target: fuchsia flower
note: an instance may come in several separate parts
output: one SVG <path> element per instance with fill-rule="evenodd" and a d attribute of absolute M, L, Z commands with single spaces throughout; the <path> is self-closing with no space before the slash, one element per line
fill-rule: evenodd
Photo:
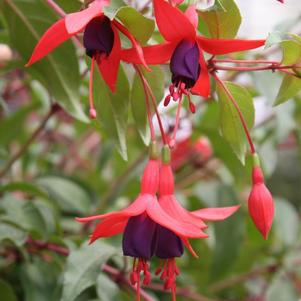
<path fill-rule="evenodd" d="M 134 257 L 133 269 L 130 277 L 132 285 L 137 285 L 137 300 L 140 300 L 140 273 L 144 272 L 144 277 L 143 284 L 149 284 L 151 276 L 149 270 L 148 260 L 154 256 L 158 257 L 164 260 L 164 265 L 157 270 L 155 274 L 161 274 L 161 279 L 165 281 L 164 289 L 171 289 L 174 301 L 176 294 L 176 277 L 180 272 L 176 265 L 175 258 L 183 255 L 184 249 L 184 245 L 191 251 L 193 255 L 197 256 L 189 243 L 189 238 L 205 238 L 209 236 L 201 230 L 208 227 L 202 220 L 221 220 L 226 218 L 235 212 L 239 206 L 224 208 L 201 209 L 191 213 L 185 210 L 176 200 L 174 194 L 174 185 L 172 171 L 170 165 L 165 163 L 162 164 L 154 158 L 149 160 L 143 174 L 141 186 L 141 192 L 137 199 L 127 208 L 117 212 L 112 212 L 94 216 L 76 219 L 80 222 L 88 222 L 100 219 L 90 239 L 90 244 L 100 237 L 109 237 L 118 234 L 123 233 L 123 251 L 124 255 Z M 159 201 L 155 195 L 159 190 Z"/>
<path fill-rule="evenodd" d="M 129 207 L 118 212 L 112 212 L 105 214 L 76 219 L 81 222 L 87 222 L 99 219 L 102 219 L 97 225 L 90 239 L 90 244 L 100 237 L 109 237 L 117 234 L 124 233 L 123 238 L 123 252 L 125 256 L 130 256 L 135 258 L 131 279 L 132 285 L 137 284 L 137 294 L 139 297 L 140 279 L 140 273 L 144 271 L 144 284 L 148 284 L 150 280 L 149 268 L 147 261 L 159 250 L 157 249 L 159 242 L 157 234 L 157 228 L 160 227 L 162 235 L 169 239 L 170 233 L 176 236 L 188 238 L 199 238 L 207 236 L 199 227 L 191 224 L 175 220 L 162 209 L 159 204 L 156 195 L 159 183 L 159 172 L 160 162 L 156 160 L 150 160 L 145 168 L 142 180 L 140 195 Z M 172 247 L 174 257 L 177 254 L 181 255 L 182 249 L 180 240 L 178 246 L 165 244 L 160 246 L 160 252 L 168 252 Z M 167 231 L 165 236 L 163 231 Z"/>
<path fill-rule="evenodd" d="M 257 228 L 261 233 L 266 240 L 267 238 L 273 222 L 274 212 L 274 205 L 273 198 L 270 192 L 265 185 L 264 180 L 263 173 L 258 163 L 253 168 L 252 174 L 252 178 L 253 186 L 251 192 L 249 196 L 248 203 L 249 212 L 254 223 Z"/>
<path fill-rule="evenodd" d="M 193 212 L 189 212 L 180 205 L 176 199 L 174 193 L 174 182 L 173 173 L 170 164 L 170 152 L 168 148 L 164 146 L 163 153 L 163 162 L 160 169 L 159 190 L 159 203 L 162 209 L 171 217 L 179 222 L 204 229 L 208 227 L 202 220 L 222 220 L 233 214 L 240 206 L 236 206 L 225 208 L 215 208 L 201 209 Z M 157 239 L 157 244 L 154 255 L 164 260 L 163 267 L 159 267 L 156 272 L 156 274 L 161 274 L 161 279 L 165 281 L 164 288 L 172 291 L 173 300 L 176 300 L 176 278 L 180 273 L 179 269 L 177 268 L 175 258 L 182 256 L 184 251 L 183 243 L 196 258 L 197 256 L 190 244 L 187 236 L 181 235 L 159 225 L 158 224 L 156 233 Z"/>
<path fill-rule="evenodd" d="M 96 111 L 93 105 L 92 94 L 92 85 L 94 66 L 94 61 L 96 61 L 100 72 L 103 78 L 113 93 L 114 92 L 121 58 L 121 45 L 119 31 L 123 33 L 131 42 L 135 50 L 139 62 L 147 68 L 146 64 L 143 58 L 143 53 L 141 48 L 129 31 L 121 24 L 116 20 L 111 21 L 102 11 L 103 7 L 109 5 L 109 0 L 95 0 L 85 9 L 79 12 L 69 14 L 52 25 L 43 35 L 36 46 L 27 64 L 28 67 L 38 61 L 50 53 L 62 43 L 83 31 L 83 43 L 86 50 L 86 54 L 92 58 L 90 78 L 90 118 L 96 118 Z"/>
<path fill-rule="evenodd" d="M 185 13 L 181 12 L 178 8 L 174 7 L 164 0 L 154 0 L 154 12 L 157 24 L 160 32 L 166 41 L 162 44 L 151 46 L 143 47 L 144 58 L 147 64 L 162 64 L 170 61 L 170 68 L 172 75 L 172 83 L 169 88 L 170 93 L 165 99 L 165 105 L 167 105 L 172 97 L 175 101 L 181 98 L 183 94 L 190 96 L 190 93 L 202 96 L 206 98 L 210 95 L 210 85 L 209 74 L 206 62 L 204 58 L 203 51 L 207 52 L 214 55 L 219 55 L 246 50 L 253 49 L 264 45 L 265 40 L 250 40 L 228 39 L 210 39 L 197 34 L 198 20 L 198 15 L 194 6 L 189 6 Z M 139 59 L 133 49 L 122 50 L 122 57 L 125 61 L 139 63 Z M 191 111 L 194 111 L 194 106 L 189 98 Z"/>

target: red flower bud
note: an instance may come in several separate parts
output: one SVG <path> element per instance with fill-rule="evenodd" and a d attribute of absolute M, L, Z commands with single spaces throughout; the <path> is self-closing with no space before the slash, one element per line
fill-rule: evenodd
<path fill-rule="evenodd" d="M 273 198 L 270 192 L 265 185 L 263 175 L 260 167 L 257 166 L 253 168 L 253 172 L 252 176 L 253 180 L 253 185 L 252 190 L 249 196 L 248 203 L 249 212 L 254 223 L 257 228 L 262 234 L 265 239 L 267 239 L 270 230 L 272 225 L 274 214 L 274 205 Z"/>

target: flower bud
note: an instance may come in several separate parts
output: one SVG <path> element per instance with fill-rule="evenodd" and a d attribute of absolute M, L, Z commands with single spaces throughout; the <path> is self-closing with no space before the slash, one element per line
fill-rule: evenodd
<path fill-rule="evenodd" d="M 272 225 L 274 214 L 274 205 L 273 198 L 270 192 L 265 185 L 263 176 L 261 168 L 258 165 L 253 168 L 252 180 L 253 178 L 253 186 L 251 192 L 249 196 L 248 203 L 249 212 L 254 223 L 257 228 L 261 233 L 266 240 Z"/>

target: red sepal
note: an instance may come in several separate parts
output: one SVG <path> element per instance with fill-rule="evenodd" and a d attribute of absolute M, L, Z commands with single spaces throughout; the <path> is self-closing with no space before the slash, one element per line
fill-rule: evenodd
<path fill-rule="evenodd" d="M 168 41 L 179 41 L 185 39 L 194 40 L 196 36 L 196 31 L 194 27 L 190 21 L 184 13 L 177 8 L 172 6 L 164 0 L 154 0 L 154 11 L 157 24 L 160 32 L 164 38 Z"/>
<path fill-rule="evenodd" d="M 101 72 L 103 78 L 113 93 L 114 92 L 116 87 L 115 87 L 117 79 L 119 69 L 120 61 L 121 45 L 119 33 L 118 31 L 112 23 L 112 29 L 114 32 L 114 41 L 113 48 L 111 52 L 108 57 L 104 57 L 96 58 L 100 72 Z"/>
<path fill-rule="evenodd" d="M 64 42 L 73 36 L 67 32 L 65 25 L 65 19 L 60 19 L 60 20 L 53 24 L 43 35 L 34 49 L 31 57 L 26 66 L 29 66 L 41 59 L 50 53 L 57 47 Z"/>
<path fill-rule="evenodd" d="M 199 36 L 197 38 L 199 46 L 206 52 L 215 55 L 220 55 L 247 50 L 254 49 L 262 46 L 265 44 L 265 40 L 251 40 L 229 39 L 211 39 Z"/>
<path fill-rule="evenodd" d="M 155 45 L 151 46 L 143 47 L 143 55 L 145 60 L 147 64 L 152 65 L 161 64 L 165 63 L 170 60 L 170 59 L 175 48 L 177 44 L 175 43 L 165 43 L 163 44 Z M 135 49 L 131 48 L 131 49 L 122 50 L 121 53 L 121 59 L 126 62 L 130 63 L 139 64 L 140 60 L 136 53 Z"/>
<path fill-rule="evenodd" d="M 190 5 L 185 12 L 185 14 L 194 27 L 196 30 L 198 26 L 198 13 L 197 13 L 195 5 Z"/>
<path fill-rule="evenodd" d="M 236 205 L 238 206 L 225 207 L 217 208 L 206 208 L 198 210 L 191 212 L 194 215 L 204 220 L 213 221 L 218 221 L 223 220 L 227 218 L 237 211 L 240 207 L 240 205 Z"/>
<path fill-rule="evenodd" d="M 79 32 L 84 29 L 85 26 L 94 18 L 103 14 L 102 9 L 102 8 L 108 4 L 108 0 L 99 0 L 92 2 L 88 8 L 83 10 L 79 12 L 73 13 L 66 15 L 65 19 L 66 21 L 66 28 L 68 33 L 71 34 L 75 34 Z"/>
<path fill-rule="evenodd" d="M 202 50 L 199 45 L 200 56 L 199 58 L 199 62 L 201 69 L 200 74 L 198 79 L 194 86 L 192 87 L 191 92 L 194 94 L 196 94 L 204 97 L 207 98 L 210 96 L 210 80 L 206 62 L 203 55 Z"/>
<path fill-rule="evenodd" d="M 140 45 L 126 27 L 125 28 L 122 24 L 115 20 L 113 20 L 113 23 L 116 27 L 120 31 L 129 39 L 132 44 L 134 50 L 139 60 L 139 64 L 141 64 L 149 71 L 151 71 L 147 65 L 144 58 L 143 53 L 142 47 Z"/>

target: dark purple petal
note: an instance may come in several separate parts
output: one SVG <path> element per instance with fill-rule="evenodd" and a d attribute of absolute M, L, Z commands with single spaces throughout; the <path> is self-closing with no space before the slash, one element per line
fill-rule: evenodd
<path fill-rule="evenodd" d="M 112 29 L 110 19 L 104 16 L 100 16 L 93 19 L 88 23 L 85 29 L 83 38 L 84 46 L 86 49 L 86 54 L 91 57 L 97 53 L 104 53 L 108 56 L 112 50 L 114 41 L 114 33 Z"/>
<path fill-rule="evenodd" d="M 165 259 L 177 257 L 181 257 L 183 255 L 184 249 L 183 244 L 180 238 L 170 230 L 158 225 L 157 228 L 157 245 L 156 249 L 155 254 L 157 257 Z"/>
<path fill-rule="evenodd" d="M 171 58 L 170 63 L 170 69 L 172 73 L 172 82 L 177 85 L 179 81 L 185 82 L 187 89 L 193 86 L 197 80 L 200 72 L 199 58 L 200 54 L 197 44 L 198 43 L 182 40 L 175 49 Z"/>
<path fill-rule="evenodd" d="M 124 232 L 123 241 L 123 252 L 125 256 L 131 256 L 137 258 L 149 259 L 153 256 L 157 241 L 156 236 L 156 232 L 157 224 L 150 219 L 147 215 L 143 214 L 135 217 L 131 217 L 128 222 Z"/>

